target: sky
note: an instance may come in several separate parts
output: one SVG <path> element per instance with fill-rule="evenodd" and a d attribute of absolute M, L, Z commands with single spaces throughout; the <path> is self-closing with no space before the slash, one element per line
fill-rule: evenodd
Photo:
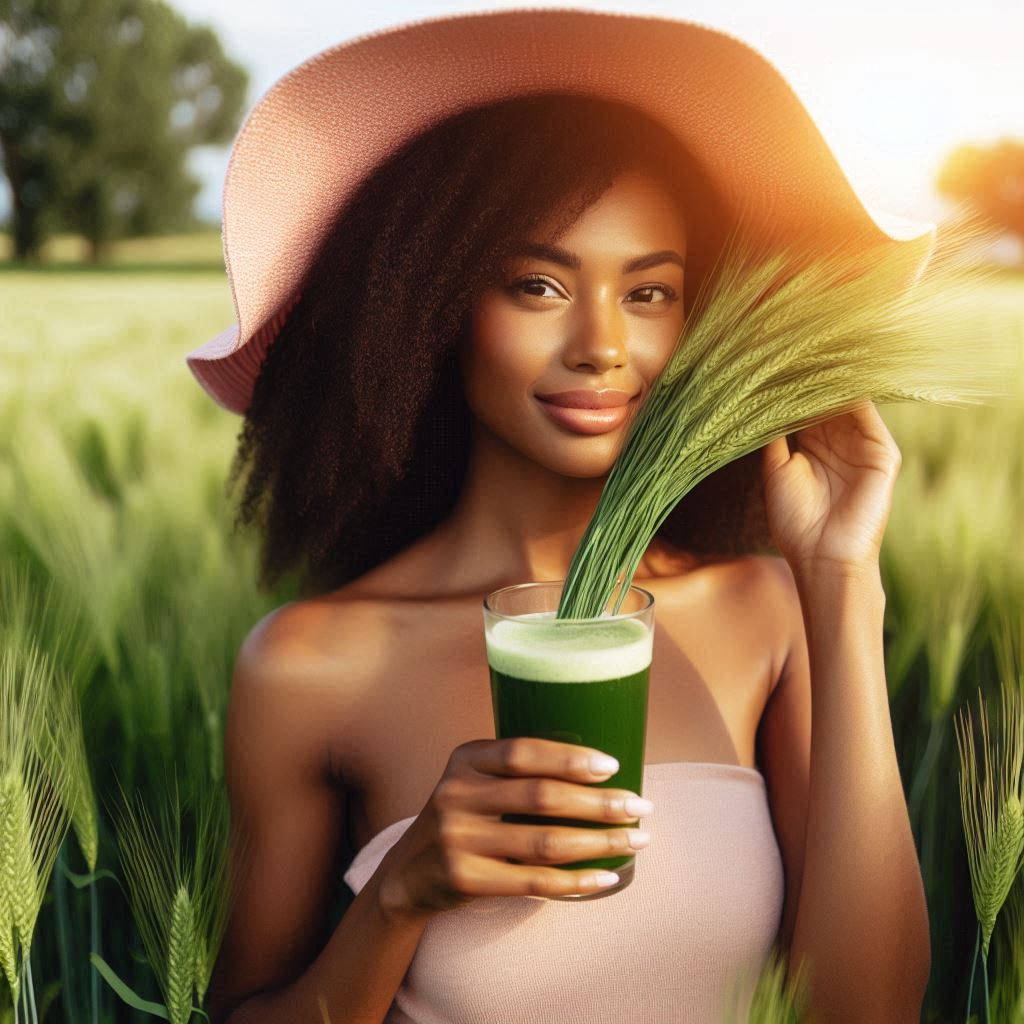
<path fill-rule="evenodd" d="M 934 191 L 934 179 L 946 155 L 961 142 L 985 145 L 1007 136 L 1024 142 L 1024 62 L 1019 45 L 1024 37 L 1024 0 L 860 0 L 854 5 L 794 0 L 664 0 L 538 4 L 496 0 L 473 2 L 443 0 L 343 3 L 314 0 L 170 0 L 192 22 L 209 24 L 216 30 L 228 55 L 248 68 L 251 77 L 246 113 L 279 77 L 319 51 L 351 37 L 411 20 L 451 13 L 534 6 L 565 6 L 677 17 L 726 30 L 754 46 L 783 73 L 808 110 L 859 195 L 865 202 L 914 219 L 935 219 L 947 208 Z M 205 219 L 218 220 L 230 146 L 194 150 L 188 164 L 204 183 L 196 208 Z"/>

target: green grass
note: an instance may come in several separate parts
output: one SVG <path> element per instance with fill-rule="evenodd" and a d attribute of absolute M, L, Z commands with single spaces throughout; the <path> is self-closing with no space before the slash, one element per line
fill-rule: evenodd
<path fill-rule="evenodd" d="M 103 872 L 114 872 L 125 886 L 110 803 L 116 804 L 118 779 L 128 793 L 139 792 L 156 814 L 176 778 L 186 799 L 198 801 L 213 789 L 222 792 L 222 740 L 228 684 L 235 654 L 243 636 L 262 615 L 291 596 L 286 587 L 272 596 L 256 592 L 254 538 L 233 534 L 225 481 L 241 420 L 217 407 L 198 386 L 185 364 L 185 354 L 234 322 L 234 311 L 226 276 L 220 271 L 137 274 L 118 269 L 83 274 L 11 269 L 0 276 L 0 509 L 0 565 L 24 568 L 36 593 L 57 595 L 75 610 L 75 641 L 60 656 L 75 678 L 93 784 L 100 804 L 98 879 L 78 890 L 73 880 L 89 870 L 71 835 L 64 844 L 31 946 L 36 992 L 53 1000 L 48 1019 L 80 1022 L 148 1019 L 121 1003 L 89 963 L 90 948 L 100 953 L 118 975 L 146 1000 L 161 1000 L 123 889 Z M 56 634 L 52 606 L 36 632 Z M 0 1022 L 10 993 L 0 984 Z"/>
<path fill-rule="evenodd" d="M 148 1020 L 122 1003 L 89 962 L 94 949 L 142 999 L 160 1001 L 159 972 L 149 962 L 126 892 L 110 803 L 117 800 L 117 781 L 144 800 L 157 820 L 174 781 L 187 801 L 223 788 L 221 739 L 231 668 L 241 638 L 264 613 L 292 596 L 285 587 L 273 595 L 255 590 L 255 538 L 234 535 L 224 485 L 241 420 L 217 407 L 196 384 L 183 361 L 186 353 L 234 322 L 234 310 L 215 235 L 176 242 L 159 240 L 121 250 L 122 265 L 100 271 L 3 269 L 0 289 L 0 564 L 23 569 L 36 592 L 54 594 L 75 616 L 72 628 L 53 605 L 17 627 L 51 639 L 52 656 L 72 678 L 82 713 L 86 751 L 100 812 L 97 875 L 83 882 L 88 867 L 69 830 L 36 927 L 31 954 L 36 1001 L 44 1021 Z M 976 929 L 958 801 L 958 767 L 950 717 L 980 691 L 995 699 L 999 680 L 994 648 L 1001 615 L 1024 616 L 1024 463 L 1024 402 L 967 410 L 909 406 L 879 407 L 905 456 L 882 556 L 886 604 L 886 657 L 894 730 L 928 897 L 933 938 L 933 966 L 923 1021 L 964 1021 Z M 993 1011 L 1019 1003 L 1024 968 L 1019 879 L 992 936 L 990 984 Z M 1024 280 L 1009 272 L 977 292 L 976 317 L 1015 334 L 1024 352 Z M 5 984 L 0 980 L 0 1023 L 13 1020 Z M 134 268 L 162 264 L 187 268 L 138 274 Z M 1024 1010 L 1005 1010 L 999 1021 L 1024 1021 Z M 783 1008 L 756 1017 L 767 1022 L 788 1019 Z M 981 1014 L 980 979 L 975 982 L 975 1015 Z"/>
<path fill-rule="evenodd" d="M 63 234 L 52 237 L 43 246 L 40 264 L 32 268 L 33 273 L 104 272 L 113 266 L 124 272 L 172 272 L 223 271 L 224 265 L 220 232 L 218 228 L 201 228 L 191 232 L 172 235 L 125 239 L 113 243 L 108 261 L 96 267 L 87 260 L 87 245 L 80 236 Z M 10 234 L 0 233 L 0 271 L 17 272 L 24 269 L 12 261 L 13 249 Z"/>

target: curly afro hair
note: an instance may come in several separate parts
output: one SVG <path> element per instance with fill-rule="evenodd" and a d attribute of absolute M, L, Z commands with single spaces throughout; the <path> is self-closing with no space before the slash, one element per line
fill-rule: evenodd
<path fill-rule="evenodd" d="M 613 100 L 566 93 L 539 93 L 467 109 L 411 139 L 364 181 L 334 221 L 293 298 L 294 304 L 263 362 L 239 437 L 227 488 L 245 478 L 234 526 L 255 525 L 261 532 L 260 586 L 268 589 L 293 572 L 303 596 L 333 590 L 361 575 L 439 525 L 454 505 L 465 475 L 469 452 L 471 418 L 457 370 L 456 355 L 475 296 L 498 276 L 503 256 L 551 217 L 558 232 L 568 227 L 626 170 L 644 169 L 664 182 L 685 212 L 688 256 L 683 305 L 689 316 L 732 223 L 725 206 L 693 157 L 662 125 L 638 108 Z M 718 470 L 685 496 L 658 529 L 658 538 L 694 556 L 730 556 L 771 549 L 759 476 L 760 452 L 755 451 Z"/>

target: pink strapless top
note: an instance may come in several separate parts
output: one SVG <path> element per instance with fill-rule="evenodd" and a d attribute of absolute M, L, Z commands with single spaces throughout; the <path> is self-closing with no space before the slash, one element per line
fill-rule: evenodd
<path fill-rule="evenodd" d="M 430 919 L 384 1024 L 617 1024 L 627 1021 L 706 1024 L 747 1019 L 754 988 L 780 927 L 784 893 L 783 865 L 772 823 L 764 776 L 754 768 L 701 761 L 645 764 L 642 791 L 656 807 L 640 824 L 653 835 L 650 845 L 636 854 L 636 874 L 630 886 L 605 898 L 583 902 L 544 901 L 527 897 L 481 897 Z M 342 878 L 357 894 L 414 819 L 414 815 L 387 826 L 359 851 Z"/>

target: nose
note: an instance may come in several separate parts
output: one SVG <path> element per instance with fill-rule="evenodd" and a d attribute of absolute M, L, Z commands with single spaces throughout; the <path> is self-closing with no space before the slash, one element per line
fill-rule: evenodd
<path fill-rule="evenodd" d="M 599 373 L 613 367 L 624 365 L 628 361 L 626 327 L 623 315 L 616 300 L 596 297 L 592 302 L 577 304 L 577 314 L 573 321 L 565 348 L 564 363 L 571 369 L 587 368 Z"/>

